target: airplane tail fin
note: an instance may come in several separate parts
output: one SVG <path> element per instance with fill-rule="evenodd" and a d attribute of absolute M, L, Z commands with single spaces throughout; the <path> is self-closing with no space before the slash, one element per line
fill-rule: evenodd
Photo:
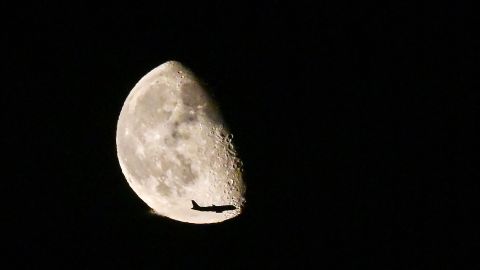
<path fill-rule="evenodd" d="M 191 200 L 193 206 L 192 209 L 198 209 L 201 207 L 193 200 Z"/>

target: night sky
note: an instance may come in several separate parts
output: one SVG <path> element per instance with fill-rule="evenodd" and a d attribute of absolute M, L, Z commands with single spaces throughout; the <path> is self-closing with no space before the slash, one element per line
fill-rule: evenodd
<path fill-rule="evenodd" d="M 480 225 L 473 222 L 480 212 L 479 162 L 474 161 L 479 152 L 479 115 L 478 66 L 480 41 L 472 7 L 458 4 L 445 5 L 369 4 L 365 2 L 349 5 L 336 2 L 301 4 L 298 0 L 286 5 L 278 1 L 234 4 L 227 1 L 192 4 L 187 0 L 153 5 L 117 3 L 102 6 L 66 2 L 63 6 L 41 3 L 1 9 L 7 15 L 2 17 L 3 65 L 2 110 L 4 155 L 2 192 L 6 208 L 1 222 L 5 225 L 2 256 L 9 269 L 74 269 L 278 269 L 282 268 L 335 269 L 475 269 L 479 268 Z M 179 60 L 203 79 L 219 104 L 224 117 L 234 136 L 233 140 L 244 163 L 247 203 L 243 214 L 226 222 L 212 225 L 193 225 L 151 215 L 148 207 L 130 188 L 121 171 L 116 154 L 115 137 L 117 120 L 124 101 L 136 82 L 150 70 L 168 60 Z"/>

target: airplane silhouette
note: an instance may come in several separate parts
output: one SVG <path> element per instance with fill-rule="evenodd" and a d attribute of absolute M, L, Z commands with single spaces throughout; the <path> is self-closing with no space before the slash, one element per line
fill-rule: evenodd
<path fill-rule="evenodd" d="M 199 211 L 209 211 L 218 213 L 222 213 L 224 211 L 232 210 L 236 209 L 236 207 L 232 205 L 228 205 L 216 206 L 215 205 L 203 207 L 199 206 L 194 200 L 191 200 L 193 206 L 191 209 Z"/>

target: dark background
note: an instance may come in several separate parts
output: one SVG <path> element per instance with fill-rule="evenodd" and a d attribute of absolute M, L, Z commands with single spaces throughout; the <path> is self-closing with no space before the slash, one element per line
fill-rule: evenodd
<path fill-rule="evenodd" d="M 4 157 L 3 197 L 7 201 L 2 223 L 9 225 L 5 232 L 5 262 L 19 268 L 39 269 L 43 267 L 129 269 L 197 269 L 262 268 L 359 269 L 363 267 L 389 269 L 478 269 L 479 231 L 474 221 L 479 213 L 479 168 L 473 157 L 478 155 L 479 93 L 477 84 L 479 48 L 472 7 L 459 4 L 343 4 L 337 1 L 307 4 L 295 1 L 287 5 L 274 1 L 254 4 L 213 2 L 197 4 L 181 1 L 176 4 L 123 4 L 118 1 L 113 5 L 88 5 L 75 2 L 61 5 L 39 3 L 4 9 L 2 43 L 8 45 L 1 60 L 7 71 L 3 73 L 2 106 Z M 177 60 L 189 67 L 205 81 L 220 105 L 244 164 L 247 188 L 247 207 L 241 216 L 220 224 L 210 225 L 192 225 L 150 215 L 147 207 L 129 187 L 119 167 L 115 145 L 116 122 L 123 102 L 137 81 L 149 71 L 167 60 Z"/>

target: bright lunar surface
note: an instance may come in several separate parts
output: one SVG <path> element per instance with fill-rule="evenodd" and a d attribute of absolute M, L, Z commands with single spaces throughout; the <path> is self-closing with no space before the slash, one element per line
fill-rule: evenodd
<path fill-rule="evenodd" d="M 194 74 L 179 62 L 169 61 L 152 70 L 141 79 L 130 92 L 121 110 L 117 126 L 116 141 L 118 158 L 123 173 L 132 189 L 156 214 L 180 221 L 191 223 L 214 223 L 224 221 L 240 214 L 244 203 L 245 186 L 242 177 L 242 164 L 232 144 L 232 135 L 226 126 L 215 104 Z M 232 205 L 237 209 L 220 212 L 192 210 L 192 199 L 202 207 Z"/>

